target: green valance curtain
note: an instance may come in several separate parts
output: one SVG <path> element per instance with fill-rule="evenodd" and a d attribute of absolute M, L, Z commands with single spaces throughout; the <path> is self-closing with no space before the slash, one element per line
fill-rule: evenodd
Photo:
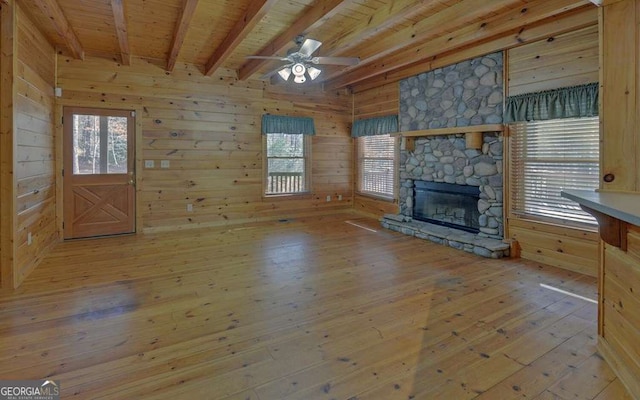
<path fill-rule="evenodd" d="M 535 121 L 566 118 L 591 117 L 598 115 L 598 101 L 599 85 L 597 82 L 584 85 L 563 88 L 535 93 L 526 94 L 509 97 L 507 100 L 505 110 L 505 123 L 525 121 Z"/>
<path fill-rule="evenodd" d="M 380 135 L 398 132 L 398 119 L 397 115 L 389 115 L 391 116 L 378 117 L 354 121 L 352 128 L 351 136 L 356 137 Z"/>
<path fill-rule="evenodd" d="M 315 131 L 314 120 L 309 117 L 300 117 L 282 116 L 267 114 L 262 115 L 262 134 L 273 133 L 301 134 L 308 135 L 315 135 Z"/>

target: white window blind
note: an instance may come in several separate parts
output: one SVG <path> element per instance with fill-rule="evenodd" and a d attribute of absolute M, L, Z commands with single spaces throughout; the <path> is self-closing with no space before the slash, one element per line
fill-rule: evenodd
<path fill-rule="evenodd" d="M 512 212 L 517 215 L 531 216 L 571 225 L 592 225 L 597 224 L 593 217 L 581 210 L 578 204 L 560 196 L 560 191 L 567 189 L 596 189 L 599 184 L 599 117 L 590 117 L 517 123 L 512 125 L 510 186 Z"/>
<path fill-rule="evenodd" d="M 395 147 L 396 139 L 387 134 L 387 135 L 364 136 L 357 138 L 358 156 L 359 167 L 358 170 L 358 191 L 364 194 L 368 194 L 390 199 L 394 199 L 395 177 Z"/>
<path fill-rule="evenodd" d="M 309 136 L 301 134 L 269 133 L 264 136 L 266 136 L 266 147 L 267 159 L 265 183 L 265 194 L 269 195 L 280 194 L 291 194 L 309 192 L 308 183 L 308 145 L 307 141 Z"/>

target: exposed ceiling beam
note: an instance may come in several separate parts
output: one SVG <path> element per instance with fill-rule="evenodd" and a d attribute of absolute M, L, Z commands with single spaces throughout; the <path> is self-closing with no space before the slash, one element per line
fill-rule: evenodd
<path fill-rule="evenodd" d="M 198 0 L 184 0 L 183 6 L 176 25 L 171 46 L 171 48 L 167 62 L 167 71 L 172 71 L 176 65 L 177 58 L 185 40 L 188 28 L 198 3 Z"/>
<path fill-rule="evenodd" d="M 546 39 L 561 34 L 574 31 L 598 24 L 598 10 L 592 7 L 586 7 L 559 16 L 555 16 L 526 27 L 520 28 L 505 35 L 497 37 L 483 43 L 431 57 L 408 65 L 402 68 L 359 82 L 352 87 L 354 93 L 360 92 L 395 82 L 424 72 L 454 64 L 472 58 L 498 51 L 509 49 L 533 42 Z"/>
<path fill-rule="evenodd" d="M 221 66 L 224 62 L 235 49 L 253 29 L 258 22 L 264 17 L 277 0 L 252 0 L 249 7 L 237 22 L 227 36 L 210 57 L 205 67 L 205 75 L 210 75 Z"/>
<path fill-rule="evenodd" d="M 309 9 L 304 11 L 300 17 L 288 28 L 264 47 L 255 55 L 262 56 L 273 56 L 292 43 L 290 42 L 297 36 L 308 30 L 312 30 L 318 22 L 325 18 L 327 18 L 336 13 L 338 8 L 345 0 L 319 0 Z M 253 59 L 246 62 L 238 71 L 238 78 L 243 81 L 259 70 L 264 65 L 269 61 L 267 60 Z"/>
<path fill-rule="evenodd" d="M 373 56 L 374 61 L 365 60 L 364 64 L 326 82 L 325 87 L 329 89 L 341 88 L 364 80 L 405 66 L 449 51 L 484 41 L 496 36 L 502 35 L 522 27 L 589 4 L 583 0 L 559 0 L 551 2 L 547 0 L 534 0 L 529 3 L 526 8 L 517 8 L 494 16 L 484 21 L 467 25 L 449 34 L 440 36 L 414 46 L 407 47 L 386 56 L 378 61 L 378 55 Z"/>
<path fill-rule="evenodd" d="M 79 40 L 74 32 L 56 0 L 33 0 L 36 5 L 45 16 L 51 20 L 56 32 L 62 39 L 73 57 L 77 59 L 84 59 L 84 51 Z"/>
<path fill-rule="evenodd" d="M 114 17 L 116 31 L 120 49 L 121 59 L 122 65 L 130 65 L 131 61 L 130 46 L 129 48 L 127 21 L 124 0 L 111 0 L 111 4 Z"/>

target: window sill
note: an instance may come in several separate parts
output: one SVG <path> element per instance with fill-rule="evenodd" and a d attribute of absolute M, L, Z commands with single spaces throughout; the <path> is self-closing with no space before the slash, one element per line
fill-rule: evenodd
<path fill-rule="evenodd" d="M 276 201 L 297 200 L 305 200 L 314 198 L 310 192 L 305 192 L 303 193 L 279 194 L 263 194 L 262 199 L 264 201 Z"/>
<path fill-rule="evenodd" d="M 584 232 L 594 233 L 598 233 L 598 226 L 581 225 L 569 223 L 563 223 L 559 221 L 556 221 L 542 217 L 530 216 L 532 215 L 515 214 L 511 213 L 507 218 L 510 219 L 526 222 L 536 223 L 553 227 L 567 229 Z"/>
<path fill-rule="evenodd" d="M 379 195 L 372 194 L 370 193 L 356 192 L 356 195 L 376 200 L 391 203 L 397 203 L 396 199 L 392 197 L 386 197 Z"/>

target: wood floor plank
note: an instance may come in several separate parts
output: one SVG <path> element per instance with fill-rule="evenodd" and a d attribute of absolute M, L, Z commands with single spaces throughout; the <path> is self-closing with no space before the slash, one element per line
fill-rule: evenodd
<path fill-rule="evenodd" d="M 632 400 L 632 398 L 623 385 L 620 380 L 616 378 L 616 379 L 607 386 L 594 400 Z"/>
<path fill-rule="evenodd" d="M 574 378 L 577 373 L 570 373 L 552 385 L 547 391 L 560 397 L 569 399 L 591 399 L 595 397 L 609 385 L 616 378 L 613 372 L 602 362 L 603 360 L 599 354 L 595 353 L 582 363 L 577 370 L 581 374 L 588 374 L 592 377 L 588 381 L 584 381 Z"/>
<path fill-rule="evenodd" d="M 154 399 L 197 398 L 228 400 L 359 399 L 446 399 L 577 398 L 607 400 L 626 393 L 595 350 L 596 312 L 594 305 L 540 285 L 549 285 L 590 298 L 596 298 L 596 279 L 553 267 L 518 259 L 492 260 L 381 229 L 375 220 L 344 212 L 336 215 L 197 230 L 74 241 L 59 244 L 16 292 L 0 294 L 0 377 L 25 379 L 60 378 L 64 398 Z"/>

